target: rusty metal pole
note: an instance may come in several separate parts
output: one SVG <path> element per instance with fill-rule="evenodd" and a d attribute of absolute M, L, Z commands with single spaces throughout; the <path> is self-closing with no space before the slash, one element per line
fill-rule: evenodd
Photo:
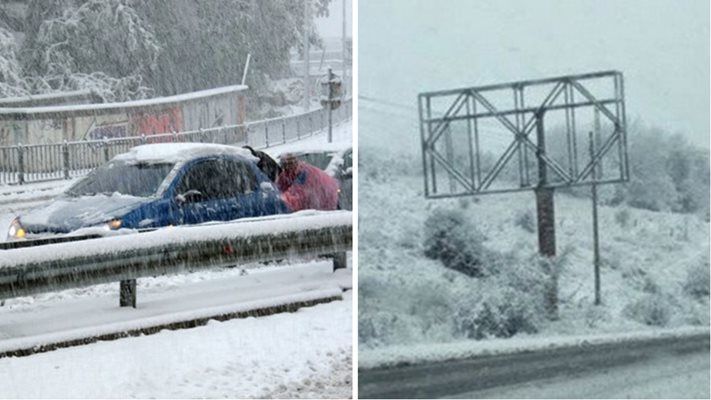
<path fill-rule="evenodd" d="M 537 133 L 537 150 L 539 179 L 538 186 L 535 190 L 537 207 L 538 229 L 539 253 L 547 259 L 550 259 L 556 255 L 555 228 L 554 205 L 554 190 L 551 188 L 546 188 L 547 180 L 547 168 L 545 163 L 542 158 L 545 153 L 544 114 L 540 113 L 536 115 Z M 546 260 L 542 267 L 549 276 L 549 280 L 546 285 L 544 296 L 544 304 L 548 319 L 558 319 L 558 279 L 557 274 L 551 260 Z"/>

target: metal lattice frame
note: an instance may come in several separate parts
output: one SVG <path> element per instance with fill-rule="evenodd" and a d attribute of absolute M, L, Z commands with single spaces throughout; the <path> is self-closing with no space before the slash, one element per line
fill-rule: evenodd
<path fill-rule="evenodd" d="M 521 191 L 543 188 L 565 187 L 589 184 L 616 183 L 628 181 L 628 169 L 623 74 L 617 70 L 468 88 L 422 93 L 418 97 L 426 198 L 435 198 Z M 606 119 L 613 127 L 610 135 L 600 142 L 589 161 L 581 165 L 578 155 L 585 150 L 579 149 L 576 130 L 576 110 L 580 114 L 581 109 L 592 110 Z M 493 119 L 514 136 L 505 150 L 488 171 L 482 170 L 481 161 L 483 152 L 479 124 L 483 119 Z M 565 123 L 567 168 L 546 153 L 544 127 L 544 118 L 547 111 L 564 111 Z M 467 143 L 457 143 L 468 148 L 468 172 L 456 167 L 452 154 L 453 144 L 449 133 L 450 125 L 456 121 L 465 121 L 467 126 Z M 513 159 L 516 154 L 518 158 L 518 187 L 491 187 L 493 183 L 507 164 Z M 617 176 L 603 177 L 594 171 L 602 168 L 602 158 L 609 154 L 616 144 L 617 152 L 615 163 L 619 166 Z M 535 87 L 541 91 L 550 89 L 542 102 L 534 106 L 528 106 L 526 89 Z M 489 95 L 513 92 L 513 107 L 498 107 L 489 99 Z M 597 99 L 588 86 L 601 82 L 613 86 L 612 96 Z M 433 117 L 432 100 L 455 98 L 441 117 Z M 449 192 L 438 191 L 436 169 L 445 170 L 450 180 Z M 534 184 L 531 179 L 532 167 L 528 161 L 529 153 L 534 153 L 538 166 L 538 179 Z M 554 182 L 547 179 L 548 169 L 558 177 Z M 435 145 L 444 139 L 445 155 Z M 535 129 L 536 137 L 535 143 L 530 136 Z M 462 190 L 455 193 L 454 188 L 457 184 Z"/>

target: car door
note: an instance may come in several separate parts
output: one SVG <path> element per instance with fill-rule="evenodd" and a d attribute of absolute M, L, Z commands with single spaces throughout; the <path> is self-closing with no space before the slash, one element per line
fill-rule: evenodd
<path fill-rule="evenodd" d="M 274 185 L 262 171 L 257 167 L 255 163 L 240 159 L 226 159 L 222 167 L 227 173 L 227 180 L 225 184 L 231 188 L 229 198 L 225 203 L 225 218 L 229 220 L 241 218 L 278 214 L 287 211 Z"/>
<path fill-rule="evenodd" d="M 221 208 L 221 200 L 224 196 L 222 192 L 223 187 L 221 182 L 225 180 L 224 171 L 220 170 L 221 164 L 219 159 L 208 159 L 199 161 L 189 166 L 183 175 L 175 190 L 177 206 L 182 224 L 195 224 L 222 219 L 220 217 L 224 212 Z"/>
<path fill-rule="evenodd" d="M 224 214 L 223 219 L 230 220 L 261 215 L 258 211 L 259 209 L 259 186 L 255 175 L 249 166 L 246 161 L 235 159 L 224 159 L 222 167 L 226 174 L 223 184 L 225 188 Z"/>

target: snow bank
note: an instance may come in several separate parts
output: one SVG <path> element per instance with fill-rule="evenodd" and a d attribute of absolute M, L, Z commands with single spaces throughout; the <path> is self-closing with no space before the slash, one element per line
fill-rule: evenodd
<path fill-rule="evenodd" d="M 296 312 L 263 317 L 210 323 L 199 328 L 162 332 L 152 335 L 96 343 L 25 357 L 0 359 L 0 397 L 7 398 L 305 398 L 350 398 L 352 394 L 351 370 L 352 300 L 349 293 L 344 293 L 344 300 L 302 309 Z"/>
<path fill-rule="evenodd" d="M 481 341 L 463 341 L 450 343 L 430 344 L 424 344 L 409 346 L 395 346 L 374 350 L 359 350 L 359 369 L 368 369 L 406 364 L 410 365 L 487 356 L 494 356 L 526 352 L 549 351 L 574 347 L 599 346 L 609 344 L 632 343 L 656 339 L 674 339 L 683 340 L 690 337 L 702 335 L 708 336 L 710 332 L 708 328 L 693 327 L 680 329 L 590 335 L 568 336 L 529 337 L 510 339 L 500 339 Z"/>

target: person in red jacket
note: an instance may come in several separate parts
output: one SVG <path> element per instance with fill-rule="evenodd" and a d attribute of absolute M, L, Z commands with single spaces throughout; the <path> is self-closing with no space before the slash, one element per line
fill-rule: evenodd
<path fill-rule="evenodd" d="M 277 178 L 276 185 L 282 193 L 282 198 L 291 212 L 307 209 L 324 210 L 337 210 L 339 185 L 337 180 L 318 168 L 298 159 L 292 154 L 285 154 L 280 157 L 281 171 Z"/>

